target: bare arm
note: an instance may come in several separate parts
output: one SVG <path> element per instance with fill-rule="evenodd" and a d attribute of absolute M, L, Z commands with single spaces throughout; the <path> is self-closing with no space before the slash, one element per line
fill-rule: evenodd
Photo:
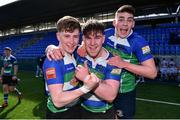
<path fill-rule="evenodd" d="M 127 70 L 138 75 L 152 79 L 154 79 L 157 75 L 157 70 L 155 66 L 155 64 L 153 58 L 145 61 L 138 65 L 127 62 L 123 60 L 118 56 L 116 56 L 111 58 L 110 58 L 108 62 L 111 65 L 117 66 L 117 67 L 126 69 Z"/>
<path fill-rule="evenodd" d="M 108 80 L 101 80 L 101 81 L 97 87 L 93 90 L 96 95 L 102 99 L 103 99 L 109 102 L 112 102 L 115 98 L 118 92 L 119 86 L 119 81 L 110 79 L 106 79 Z M 85 75 L 86 76 L 89 74 L 87 62 L 86 63 L 85 61 L 84 66 L 78 65 L 78 67 L 76 69 L 76 76 L 79 80 L 83 81 L 85 79 Z M 94 76 L 98 79 L 96 75 L 94 75 Z"/>
<path fill-rule="evenodd" d="M 114 80 L 110 79 L 108 80 L 102 80 L 98 87 L 94 90 L 94 93 L 99 97 L 102 99 L 103 99 L 109 102 L 114 102 L 112 101 L 116 98 L 119 88 L 119 81 Z"/>
<path fill-rule="evenodd" d="M 138 75 L 140 75 L 148 78 L 153 79 L 157 76 L 157 70 L 155 66 L 154 60 L 153 59 L 149 59 L 149 60 L 143 62 L 139 65 L 132 64 L 128 63 L 127 63 L 125 68 L 124 66 L 125 69 Z"/>
<path fill-rule="evenodd" d="M 2 67 L 1 70 L 1 77 L 4 73 L 4 67 Z"/>
<path fill-rule="evenodd" d="M 70 91 L 63 91 L 63 84 L 58 84 L 48 85 L 48 88 L 50 92 L 51 97 L 53 102 L 56 107 L 62 107 L 70 103 L 81 96 L 81 95 L 85 94 L 91 90 L 96 86 L 100 83 L 99 82 L 95 77 L 91 75 L 91 76 L 89 75 L 88 79 L 82 82 L 85 84 L 81 87 L 81 88 Z"/>
<path fill-rule="evenodd" d="M 18 65 L 14 65 L 14 75 L 16 76 L 18 72 Z"/>
<path fill-rule="evenodd" d="M 50 94 L 52 98 L 53 104 L 57 107 L 62 107 L 70 103 L 81 96 L 81 95 L 85 94 L 79 89 L 78 89 L 71 91 L 64 91 L 62 90 L 63 86 L 62 84 L 56 84 L 52 85 L 48 85 L 48 89 L 50 92 Z"/>

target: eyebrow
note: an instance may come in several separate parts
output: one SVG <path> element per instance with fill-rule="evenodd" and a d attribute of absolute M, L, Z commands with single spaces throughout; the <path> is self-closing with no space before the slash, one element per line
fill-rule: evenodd
<path fill-rule="evenodd" d="M 124 16 L 120 16 L 117 18 L 126 18 Z M 134 17 L 129 17 L 126 19 L 134 19 Z"/>

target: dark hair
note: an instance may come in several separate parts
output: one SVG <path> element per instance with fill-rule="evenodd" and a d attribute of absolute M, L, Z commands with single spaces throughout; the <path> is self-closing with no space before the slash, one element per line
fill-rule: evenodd
<path fill-rule="evenodd" d="M 132 14 L 134 17 L 135 11 L 135 10 L 133 6 L 129 5 L 125 5 L 121 6 L 116 12 L 115 15 L 119 14 L 117 13 L 126 12 Z"/>
<path fill-rule="evenodd" d="M 78 29 L 80 33 L 81 29 L 81 27 L 79 21 L 75 18 L 71 16 L 65 16 L 61 18 L 60 18 L 57 23 L 57 31 L 60 32 L 64 31 L 67 32 L 72 32 L 76 29 Z"/>
<path fill-rule="evenodd" d="M 92 33 L 97 34 L 95 33 L 100 33 L 104 34 L 104 28 L 105 30 L 104 24 L 100 22 L 97 20 L 93 19 L 89 19 L 83 26 L 82 28 L 82 32 L 84 36 L 87 36 Z"/>
<path fill-rule="evenodd" d="M 5 47 L 4 50 L 8 50 L 11 51 L 13 50 L 9 47 Z"/>

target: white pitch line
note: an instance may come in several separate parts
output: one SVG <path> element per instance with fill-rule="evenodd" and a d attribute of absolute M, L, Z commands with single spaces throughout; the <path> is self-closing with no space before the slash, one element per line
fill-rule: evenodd
<path fill-rule="evenodd" d="M 180 106 L 180 103 L 175 103 L 162 101 L 152 100 L 148 99 L 136 98 L 136 100 L 145 101 L 150 102 L 159 103 L 171 105 Z"/>

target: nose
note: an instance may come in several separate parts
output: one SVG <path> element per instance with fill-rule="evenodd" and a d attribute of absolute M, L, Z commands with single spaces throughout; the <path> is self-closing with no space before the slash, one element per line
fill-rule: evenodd
<path fill-rule="evenodd" d="M 75 40 L 74 37 L 71 37 L 70 39 L 70 43 L 73 44 L 74 44 Z"/>
<path fill-rule="evenodd" d="M 126 20 L 124 20 L 123 25 L 127 25 L 128 21 Z"/>
<path fill-rule="evenodd" d="M 90 42 L 90 45 L 94 45 L 95 43 L 95 39 L 93 37 Z"/>

